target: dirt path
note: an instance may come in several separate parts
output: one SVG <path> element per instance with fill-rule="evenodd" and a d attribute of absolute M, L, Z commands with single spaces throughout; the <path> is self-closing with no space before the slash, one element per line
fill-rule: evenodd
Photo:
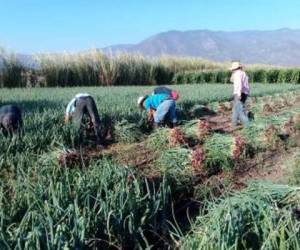
<path fill-rule="evenodd" d="M 233 133 L 234 131 L 234 130 L 231 124 L 231 112 L 226 112 L 219 114 L 215 115 L 217 116 L 207 117 L 206 119 L 209 124 L 210 129 L 212 132 L 225 133 Z"/>
<path fill-rule="evenodd" d="M 210 127 L 212 132 L 225 133 L 230 133 L 234 134 L 242 127 L 238 127 L 234 128 L 231 125 L 231 115 L 232 113 L 230 109 L 226 108 L 226 109 L 222 108 L 222 111 L 220 111 L 214 115 L 208 115 L 200 118 L 201 120 L 205 120 L 208 121 Z M 279 115 L 289 110 L 294 107 L 300 106 L 300 97 L 293 103 L 288 103 L 287 102 L 285 106 L 278 106 L 274 105 L 274 107 L 271 106 L 267 103 L 263 105 L 262 110 L 262 111 L 253 115 L 262 116 L 266 116 Z M 273 111 L 267 112 L 269 111 L 265 111 L 265 105 L 269 106 L 272 110 Z M 251 111 L 252 107 L 252 105 L 251 105 L 247 107 L 247 111 Z"/>
<path fill-rule="evenodd" d="M 237 185 L 241 184 L 245 184 L 248 180 L 268 180 L 274 182 L 274 183 L 287 184 L 290 175 L 292 170 L 292 165 L 294 161 L 295 153 L 297 152 L 297 148 L 293 148 L 288 151 L 276 152 L 264 154 L 260 155 L 261 159 L 257 158 L 256 162 L 249 163 L 249 165 L 245 165 L 245 168 L 241 167 L 235 171 L 234 176 L 234 180 Z"/>

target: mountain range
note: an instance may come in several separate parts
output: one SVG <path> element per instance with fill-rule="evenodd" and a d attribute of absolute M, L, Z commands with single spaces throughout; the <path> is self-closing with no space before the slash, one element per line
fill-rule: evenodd
<path fill-rule="evenodd" d="M 278 30 L 262 31 L 253 30 L 232 32 L 204 30 L 178 31 L 170 31 L 157 34 L 146 39 L 136 44 L 120 44 L 100 49 L 105 53 L 115 53 L 119 52 L 136 53 L 151 57 L 157 57 L 162 55 L 181 56 L 197 57 L 217 62 L 226 62 L 234 60 L 239 60 L 243 63 L 248 64 L 266 64 L 278 66 L 300 66 L 300 30 L 283 28 Z M 17 54 L 17 57 L 24 65 L 35 68 L 39 66 L 33 55 L 27 54 Z M 0 68 L 3 64 L 0 53 Z"/>
<path fill-rule="evenodd" d="M 278 30 L 262 31 L 253 30 L 233 32 L 202 30 L 180 31 L 170 31 L 157 34 L 146 39 L 136 44 L 123 44 L 110 46 L 102 49 L 106 53 L 111 52 L 116 54 L 117 51 L 142 54 L 146 56 L 156 57 L 161 55 L 184 56 L 198 57 L 218 62 L 230 61 L 235 60 L 239 60 L 247 64 L 269 64 L 279 66 L 300 66 L 300 30 L 283 28 Z"/>

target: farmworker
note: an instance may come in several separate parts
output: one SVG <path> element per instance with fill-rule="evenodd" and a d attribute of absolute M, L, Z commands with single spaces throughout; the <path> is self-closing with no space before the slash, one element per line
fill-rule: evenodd
<path fill-rule="evenodd" d="M 138 100 L 138 104 L 140 108 L 145 109 L 146 109 L 148 113 L 148 117 L 149 121 L 154 122 L 154 128 L 158 128 L 159 126 L 163 125 L 164 122 L 167 122 L 170 128 L 172 128 L 176 125 L 177 121 L 176 110 L 176 104 L 175 100 L 171 98 L 169 94 L 163 93 L 158 93 L 160 94 L 155 94 L 148 96 L 149 95 L 139 97 Z"/>
<path fill-rule="evenodd" d="M 152 94 L 168 94 L 172 99 L 176 101 L 177 100 L 179 99 L 179 95 L 177 91 L 175 91 L 167 87 L 164 86 L 160 86 L 155 88 Z"/>
<path fill-rule="evenodd" d="M 232 113 L 232 125 L 236 127 L 239 120 L 244 126 L 248 126 L 249 124 L 249 120 L 245 110 L 245 103 L 250 92 L 250 91 L 247 74 L 243 71 L 243 67 L 241 63 L 237 61 L 233 62 L 230 68 L 232 72 L 232 74 L 230 80 L 233 84 L 233 93 L 234 101 Z"/>
<path fill-rule="evenodd" d="M 96 139 L 96 141 L 97 145 L 101 145 L 103 141 L 101 134 L 100 119 L 96 104 L 94 100 L 89 93 L 78 93 L 69 103 L 67 106 L 65 116 L 65 124 L 69 123 L 71 119 L 72 120 L 77 128 L 80 130 L 80 143 L 82 143 L 82 122 L 84 114 L 88 115 L 90 121 L 90 125 L 94 128 Z"/>
<path fill-rule="evenodd" d="M 22 116 L 21 111 L 17 106 L 13 105 L 5 105 L 0 108 L 0 129 L 2 133 L 6 136 L 10 136 L 11 137 L 16 136 L 20 136 L 20 134 L 23 122 L 22 121 Z"/>

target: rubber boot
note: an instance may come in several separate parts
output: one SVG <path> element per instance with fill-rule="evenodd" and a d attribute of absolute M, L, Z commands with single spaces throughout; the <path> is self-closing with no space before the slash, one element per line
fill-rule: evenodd
<path fill-rule="evenodd" d="M 171 130 L 172 129 L 174 128 L 174 123 L 169 123 L 168 126 Z"/>
<path fill-rule="evenodd" d="M 249 120 L 252 121 L 254 120 L 254 113 L 250 111 L 247 113 L 247 115 Z"/>

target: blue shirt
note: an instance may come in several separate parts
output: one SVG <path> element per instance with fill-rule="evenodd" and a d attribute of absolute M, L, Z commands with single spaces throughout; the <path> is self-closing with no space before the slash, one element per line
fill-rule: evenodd
<path fill-rule="evenodd" d="M 144 102 L 144 106 L 147 111 L 149 111 L 151 109 L 157 110 L 158 106 L 165 100 L 169 99 L 169 95 L 167 94 L 156 94 L 149 96 Z"/>

